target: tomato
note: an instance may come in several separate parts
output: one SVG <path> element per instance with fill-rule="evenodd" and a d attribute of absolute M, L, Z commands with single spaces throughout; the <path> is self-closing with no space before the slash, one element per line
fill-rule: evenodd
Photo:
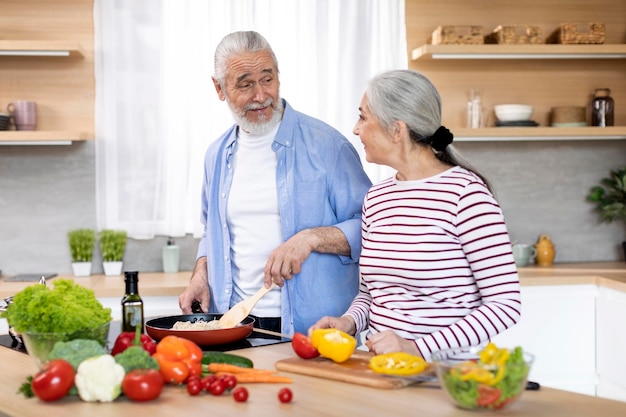
<path fill-rule="evenodd" d="M 226 374 L 219 377 L 220 381 L 221 380 L 225 387 L 225 389 L 233 389 L 237 384 L 237 380 L 235 376 Z"/>
<path fill-rule="evenodd" d="M 220 379 L 216 380 L 211 383 L 209 388 L 212 395 L 219 396 L 223 394 L 226 388 L 224 384 Z"/>
<path fill-rule="evenodd" d="M 494 404 L 499 399 L 501 394 L 501 390 L 497 388 L 482 384 L 481 383 L 478 387 L 479 396 L 477 400 L 477 405 L 482 407 L 486 407 Z"/>
<path fill-rule="evenodd" d="M 164 385 L 164 381 L 159 371 L 152 369 L 135 369 L 126 374 L 122 382 L 122 392 L 130 399 L 134 401 L 148 401 L 153 400 L 159 397 L 162 391 Z"/>
<path fill-rule="evenodd" d="M 292 339 L 292 347 L 295 353 L 300 357 L 304 359 L 311 359 L 319 356 L 320 355 L 317 349 L 313 345 L 310 338 L 305 335 L 301 333 L 296 332 Z"/>
<path fill-rule="evenodd" d="M 198 395 L 202 392 L 203 388 L 203 385 L 200 379 L 196 377 L 189 379 L 186 386 L 189 395 L 194 396 Z"/>
<path fill-rule="evenodd" d="M 288 403 L 292 401 L 293 395 L 292 391 L 288 388 L 281 388 L 283 389 L 279 390 L 278 395 L 279 401 L 283 403 Z"/>
<path fill-rule="evenodd" d="M 201 379 L 201 382 L 203 386 L 203 388 L 206 392 L 210 392 L 210 385 L 216 380 L 217 380 L 216 376 L 211 374 L 212 375 L 208 375 Z"/>
<path fill-rule="evenodd" d="M 31 385 L 33 393 L 40 399 L 44 401 L 56 401 L 67 395 L 74 383 L 75 373 L 74 369 L 70 363 L 61 359 L 55 359 L 45 364 L 42 368 L 33 378 Z"/>
<path fill-rule="evenodd" d="M 246 402 L 248 398 L 249 394 L 247 389 L 244 387 L 240 386 L 240 387 L 235 388 L 233 392 L 233 397 L 236 402 Z"/>

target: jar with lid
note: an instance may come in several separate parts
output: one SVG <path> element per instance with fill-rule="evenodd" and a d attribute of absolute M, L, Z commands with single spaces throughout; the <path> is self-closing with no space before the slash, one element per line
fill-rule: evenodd
<path fill-rule="evenodd" d="M 595 90 L 591 105 L 591 126 L 605 127 L 614 125 L 614 101 L 610 94 L 610 89 L 604 88 Z"/>

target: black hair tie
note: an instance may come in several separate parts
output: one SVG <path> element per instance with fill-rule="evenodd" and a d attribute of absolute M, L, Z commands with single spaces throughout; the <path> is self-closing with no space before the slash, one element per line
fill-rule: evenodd
<path fill-rule="evenodd" d="M 430 138 L 431 145 L 435 150 L 439 152 L 443 152 L 449 144 L 453 143 L 453 135 L 445 126 L 440 126 Z"/>

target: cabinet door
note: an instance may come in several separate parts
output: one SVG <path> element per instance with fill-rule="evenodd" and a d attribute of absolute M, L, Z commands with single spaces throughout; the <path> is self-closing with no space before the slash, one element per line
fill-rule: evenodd
<path fill-rule="evenodd" d="M 599 379 L 598 384 L 598 396 L 619 400 L 626 402 L 626 293 L 607 288 L 599 287 L 596 322 L 597 332 L 597 371 Z"/>
<path fill-rule="evenodd" d="M 596 379 L 595 356 L 595 301 L 598 288 L 594 285 L 564 285 L 562 286 L 526 286 L 521 288 L 522 300 L 522 317 L 520 323 L 494 338 L 494 343 L 507 347 L 521 346 L 527 351 L 535 355 L 535 360 L 528 378 L 544 386 L 582 393 L 595 396 Z"/>

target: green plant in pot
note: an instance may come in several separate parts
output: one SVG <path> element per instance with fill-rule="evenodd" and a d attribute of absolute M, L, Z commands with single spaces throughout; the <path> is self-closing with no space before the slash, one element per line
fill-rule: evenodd
<path fill-rule="evenodd" d="M 68 238 L 72 262 L 72 268 L 75 276 L 89 276 L 91 273 L 91 265 L 96 238 L 95 231 L 92 229 L 76 229 L 68 231 Z"/>
<path fill-rule="evenodd" d="M 102 254 L 103 266 L 106 276 L 116 276 L 120 275 L 122 271 L 123 259 L 126 247 L 127 239 L 127 232 L 122 230 L 103 229 L 99 235 L 100 248 Z"/>
<path fill-rule="evenodd" d="M 602 221 L 609 223 L 616 221 L 622 221 L 626 226 L 626 166 L 621 168 L 610 171 L 610 176 L 600 180 L 600 185 L 593 187 L 587 197 L 588 201 L 596 204 L 596 209 L 599 213 Z M 626 259 L 626 240 L 622 244 Z"/>

